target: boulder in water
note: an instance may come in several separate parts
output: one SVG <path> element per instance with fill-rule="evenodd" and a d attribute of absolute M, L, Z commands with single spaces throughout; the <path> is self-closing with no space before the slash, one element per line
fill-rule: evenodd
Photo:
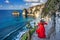
<path fill-rule="evenodd" d="M 21 14 L 17 11 L 15 11 L 11 14 L 14 16 L 19 16 Z"/>

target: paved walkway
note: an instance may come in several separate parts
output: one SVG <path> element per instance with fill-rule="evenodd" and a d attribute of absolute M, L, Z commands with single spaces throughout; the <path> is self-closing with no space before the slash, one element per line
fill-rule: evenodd
<path fill-rule="evenodd" d="M 42 39 L 38 38 L 36 33 L 37 32 L 33 33 L 32 38 L 31 40 L 60 40 L 60 18 L 58 17 L 56 17 L 56 25 L 55 29 L 56 27 L 56 32 L 54 32 L 51 34 L 49 39 Z M 46 28 L 46 33 L 47 37 L 49 32 L 50 34 L 50 31 L 54 28 L 51 29 L 52 26 L 50 26 L 54 24 L 50 23 L 53 21 L 50 21 Z"/>
<path fill-rule="evenodd" d="M 32 39 L 30 40 L 47 40 L 49 39 L 44 39 L 38 38 L 37 33 L 36 35 L 36 31 L 32 36 Z"/>
<path fill-rule="evenodd" d="M 47 24 L 49 25 L 45 25 L 46 30 L 46 34 L 47 36 L 52 26 L 52 22 L 51 21 Z M 32 39 L 30 40 L 50 40 L 48 39 L 44 39 L 38 38 L 37 34 L 36 33 L 35 31 L 32 36 Z M 38 21 L 36 20 L 38 24 L 39 20 Z"/>

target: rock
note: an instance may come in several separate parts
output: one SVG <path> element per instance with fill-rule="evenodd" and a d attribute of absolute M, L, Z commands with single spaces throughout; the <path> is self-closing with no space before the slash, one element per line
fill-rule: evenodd
<path fill-rule="evenodd" d="M 21 14 L 17 11 L 15 11 L 11 14 L 14 16 L 19 16 Z"/>
<path fill-rule="evenodd" d="M 29 9 L 24 9 L 22 14 L 26 16 L 28 16 L 36 18 L 41 17 L 41 15 L 42 11 L 45 6 L 44 4 L 40 4 L 42 5 L 38 5 L 28 8 Z"/>
<path fill-rule="evenodd" d="M 29 8 L 27 9 L 28 13 L 28 16 L 32 16 L 36 18 L 40 17 L 43 9 L 45 6 L 44 4 L 40 4 L 42 5 L 37 5 Z"/>
<path fill-rule="evenodd" d="M 26 17 L 27 17 L 28 11 L 27 13 L 27 9 L 24 9 L 22 13 L 23 16 Z"/>
<path fill-rule="evenodd" d="M 24 9 L 22 14 L 25 15 L 27 15 L 28 11 L 27 13 L 27 9 Z"/>

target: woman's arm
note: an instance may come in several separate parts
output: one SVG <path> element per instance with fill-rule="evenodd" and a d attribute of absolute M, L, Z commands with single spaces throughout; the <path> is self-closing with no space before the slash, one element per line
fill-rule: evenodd
<path fill-rule="evenodd" d="M 47 24 L 46 21 L 44 24 L 48 25 Z"/>

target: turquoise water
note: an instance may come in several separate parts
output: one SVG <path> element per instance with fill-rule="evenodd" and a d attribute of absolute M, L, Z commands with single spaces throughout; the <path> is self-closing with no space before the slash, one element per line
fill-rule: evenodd
<path fill-rule="evenodd" d="M 9 25 L 14 24 L 20 22 L 25 21 L 25 20 L 22 15 L 22 10 L 18 10 L 16 11 L 20 12 L 21 15 L 18 17 L 14 17 L 12 14 L 12 12 L 15 10 L 0 10 L 0 28 L 7 27 Z"/>
<path fill-rule="evenodd" d="M 16 11 L 20 12 L 20 16 L 18 17 L 13 16 L 12 13 L 14 11 L 16 10 L 1 10 L 0 11 L 0 39 L 2 40 L 5 36 L 6 38 L 6 34 L 7 35 L 11 32 L 19 28 L 19 30 L 17 30 L 17 32 L 15 34 L 16 37 L 16 34 L 19 34 L 17 33 L 25 29 L 22 28 L 27 24 L 28 21 L 32 19 L 33 18 L 25 18 L 22 16 L 22 12 L 24 11 L 20 10 L 17 10 Z M 11 35 L 10 40 L 12 39 L 13 36 L 14 38 L 14 35 Z M 7 40 L 9 39 L 4 39 Z M 14 33 L 13 32 L 13 34 L 14 34 Z"/>

